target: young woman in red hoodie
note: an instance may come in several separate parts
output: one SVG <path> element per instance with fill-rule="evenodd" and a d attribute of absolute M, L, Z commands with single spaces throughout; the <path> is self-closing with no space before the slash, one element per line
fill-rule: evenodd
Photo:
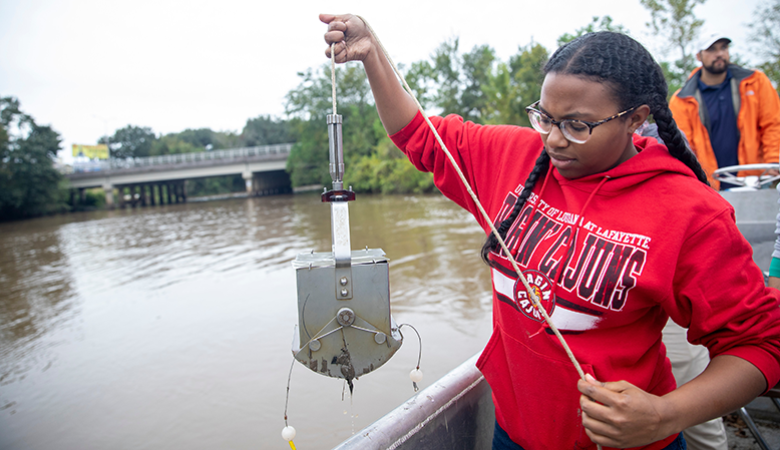
<path fill-rule="evenodd" d="M 685 144 L 666 103 L 667 88 L 660 67 L 640 44 L 621 33 L 589 33 L 556 50 L 547 64 L 540 99 L 526 109 L 534 129 L 511 126 L 480 126 L 454 116 L 430 118 L 548 313 L 588 375 L 581 380 L 557 339 L 529 300 L 528 294 L 492 235 L 486 241 L 482 256 L 492 269 L 494 332 L 477 364 L 491 385 L 496 409 L 495 449 L 588 449 L 596 446 L 652 449 L 685 448 L 681 430 L 735 410 L 780 381 L 780 313 L 778 292 L 764 287 L 762 272 L 752 261 L 752 249 L 736 228 L 732 207 L 706 184 L 706 176 Z M 335 44 L 335 62 L 363 61 L 382 123 L 392 139 L 418 169 L 433 172 L 435 183 L 444 195 L 473 213 L 487 234 L 490 230 L 409 95 L 402 89 L 389 63 L 363 21 L 356 16 L 320 16 L 328 26 L 325 42 Z M 712 363 L 699 377 L 676 389 L 660 334 L 669 317 L 688 329 L 688 341 L 709 347 Z M 665 145 L 633 133 L 652 114 Z"/>

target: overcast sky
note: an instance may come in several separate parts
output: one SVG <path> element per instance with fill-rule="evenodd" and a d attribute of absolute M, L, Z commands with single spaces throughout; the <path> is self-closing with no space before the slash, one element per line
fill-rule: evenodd
<path fill-rule="evenodd" d="M 651 35 L 645 24 L 650 17 L 637 0 L 576 0 L 462 1 L 432 2 L 424 0 L 362 1 L 206 1 L 122 0 L 105 1 L 0 0 L 0 96 L 15 96 L 21 101 L 22 109 L 42 124 L 49 124 L 62 135 L 64 153 L 70 153 L 71 144 L 94 144 L 99 137 L 129 124 L 150 127 L 158 134 L 203 127 L 219 130 L 241 131 L 247 119 L 263 114 L 284 116 L 284 95 L 299 83 L 296 73 L 325 63 L 324 25 L 318 21 L 318 12 L 357 13 L 368 19 L 397 64 L 427 59 L 440 42 L 459 35 L 462 49 L 469 50 L 475 45 L 489 44 L 503 61 L 533 39 L 553 51 L 557 37 L 587 24 L 593 16 L 609 15 L 659 57 L 662 39 Z M 768 0 L 709 0 L 695 9 L 709 31 L 722 32 L 734 40 L 731 51 L 750 61 L 759 61 L 749 54 L 748 25 L 757 6 Z"/>

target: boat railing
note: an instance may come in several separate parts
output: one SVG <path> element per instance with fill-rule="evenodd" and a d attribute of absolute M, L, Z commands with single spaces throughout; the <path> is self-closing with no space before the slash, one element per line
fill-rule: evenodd
<path fill-rule="evenodd" d="M 432 449 L 465 450 L 490 449 L 494 430 L 495 418 L 491 390 L 486 381 L 475 365 L 479 355 L 474 355 L 465 362 L 394 410 L 333 449 L 336 450 L 407 450 Z"/>
<path fill-rule="evenodd" d="M 748 164 L 724 167 L 716 170 L 712 174 L 715 179 L 721 182 L 725 182 L 739 187 L 734 189 L 744 189 L 753 190 L 757 189 L 768 188 L 780 179 L 778 172 L 780 169 L 780 164 L 774 163 L 763 163 L 761 164 Z M 753 175 L 742 176 L 738 176 L 738 173 L 748 171 Z"/>
<path fill-rule="evenodd" d="M 250 159 L 262 157 L 285 156 L 290 153 L 293 143 L 216 150 L 203 152 L 182 153 L 132 158 L 111 158 L 107 160 L 75 161 L 69 171 L 77 173 L 128 169 L 147 168 L 157 166 L 186 165 L 212 161 L 216 163 Z"/>

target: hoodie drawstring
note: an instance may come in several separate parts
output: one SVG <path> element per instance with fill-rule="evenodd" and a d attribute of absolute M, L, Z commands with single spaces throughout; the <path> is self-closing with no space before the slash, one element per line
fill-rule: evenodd
<path fill-rule="evenodd" d="M 609 176 L 605 176 L 591 193 L 584 204 L 579 213 L 572 239 L 566 241 L 564 255 L 552 286 L 552 295 L 555 299 L 557 288 L 561 281 L 562 275 L 565 271 L 565 266 L 568 262 L 570 258 L 569 252 L 575 250 L 579 232 L 584 222 L 584 215 L 591 201 L 600 189 L 611 177 Z"/>

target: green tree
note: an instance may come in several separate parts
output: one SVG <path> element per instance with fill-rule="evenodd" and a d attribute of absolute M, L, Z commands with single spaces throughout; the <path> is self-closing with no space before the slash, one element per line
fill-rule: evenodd
<path fill-rule="evenodd" d="M 261 115 L 252 119 L 248 119 L 240 135 L 243 146 L 253 146 L 268 145 L 286 143 L 293 141 L 293 131 L 288 121 L 273 118 L 269 115 Z"/>
<path fill-rule="evenodd" d="M 53 165 L 61 142 L 60 135 L 49 126 L 38 125 L 31 116 L 21 111 L 19 101 L 12 97 L 0 98 L 0 220 L 14 219 L 34 216 L 62 210 L 66 208 L 63 194 L 64 190 L 60 188 L 62 177 Z"/>
<path fill-rule="evenodd" d="M 215 137 L 216 133 L 208 128 L 200 128 L 198 129 L 186 129 L 183 131 L 175 134 L 176 138 L 184 142 L 191 144 L 192 146 L 205 149 L 211 145 L 213 149 L 216 140 Z"/>
<path fill-rule="evenodd" d="M 470 52 L 463 55 L 462 60 L 462 69 L 465 84 L 462 89 L 460 99 L 461 109 L 464 119 L 473 121 L 477 123 L 484 123 L 488 113 L 488 96 L 486 91 L 490 81 L 494 63 L 496 59 L 495 52 L 490 46 L 483 45 L 474 47 Z"/>
<path fill-rule="evenodd" d="M 411 64 L 410 68 L 404 73 L 404 77 L 412 91 L 413 91 L 421 106 L 426 110 L 434 104 L 436 91 L 436 76 L 434 68 L 429 61 L 419 61 Z M 403 65 L 399 64 L 399 70 L 404 71 Z"/>
<path fill-rule="evenodd" d="M 486 111 L 485 122 L 492 124 L 512 124 L 526 126 L 530 126 L 524 108 L 539 99 L 544 76 L 542 70 L 550 56 L 547 49 L 539 44 L 533 42 L 525 46 L 520 47 L 517 54 L 511 57 L 508 63 L 500 62 L 484 88 L 489 106 Z"/>
<path fill-rule="evenodd" d="M 174 135 L 182 141 L 189 143 L 196 147 L 202 148 L 205 150 L 211 150 L 233 148 L 241 146 L 239 135 L 233 132 L 220 132 L 214 131 L 208 128 L 201 128 L 197 129 L 187 129 Z"/>
<path fill-rule="evenodd" d="M 462 115 L 462 105 L 460 102 L 460 96 L 462 87 L 460 69 L 461 63 L 458 51 L 459 45 L 459 38 L 454 38 L 442 43 L 435 51 L 433 57 L 433 64 L 435 79 L 438 85 L 437 93 L 435 99 L 435 103 L 437 107 L 441 108 L 441 115 L 454 114 L 458 114 Z"/>
<path fill-rule="evenodd" d="M 155 156 L 173 154 L 202 152 L 206 150 L 204 147 L 182 140 L 177 133 L 173 133 L 166 135 L 152 141 L 150 149 L 147 156 Z"/>
<path fill-rule="evenodd" d="M 557 39 L 557 44 L 559 47 L 585 34 L 598 31 L 608 31 L 629 34 L 629 31 L 622 25 L 613 23 L 613 19 L 609 15 L 601 17 L 594 16 L 589 24 L 576 30 L 573 34 L 565 33 Z"/>
<path fill-rule="evenodd" d="M 113 136 L 107 137 L 102 137 L 98 142 L 108 144 L 110 151 L 110 157 L 115 158 L 146 157 L 151 155 L 152 146 L 157 137 L 149 127 L 141 127 L 129 125 L 116 131 Z"/>
<path fill-rule="evenodd" d="M 494 49 L 487 45 L 477 45 L 469 52 L 462 55 L 459 51 L 459 38 L 455 37 L 441 43 L 432 56 L 432 61 L 422 61 L 413 63 L 407 74 L 407 81 L 423 107 L 436 106 L 440 115 L 457 114 L 468 120 L 480 123 L 485 123 L 489 101 L 486 90 L 490 82 L 496 57 Z"/>
<path fill-rule="evenodd" d="M 325 64 L 317 69 L 310 68 L 297 74 L 300 79 L 299 85 L 286 94 L 285 111 L 289 116 L 305 120 L 320 118 L 324 120 L 325 116 L 332 113 L 330 64 Z M 343 77 L 339 76 L 346 66 L 336 66 L 337 82 Z M 342 89 L 337 85 L 337 102 L 341 102 Z M 355 68 L 350 63 L 346 68 Z"/>
<path fill-rule="evenodd" d="M 651 13 L 651 22 L 647 23 L 656 35 L 669 37 L 664 46 L 664 51 L 675 50 L 680 57 L 671 63 L 667 62 L 661 64 L 664 74 L 669 85 L 669 94 L 671 95 L 685 83 L 691 71 L 695 69 L 697 65 L 693 52 L 689 51 L 691 45 L 698 36 L 704 21 L 696 17 L 693 10 L 697 5 L 704 4 L 707 0 L 640 0 L 640 3 Z"/>
<path fill-rule="evenodd" d="M 750 38 L 752 42 L 756 44 L 755 53 L 763 58 L 764 61 L 758 66 L 774 82 L 776 89 L 780 87 L 780 0 L 774 0 L 758 6 L 753 13 L 754 19 L 750 26 L 751 31 Z"/>
<path fill-rule="evenodd" d="M 301 138 L 293 147 L 287 160 L 286 170 L 290 174 L 291 182 L 294 187 L 312 185 L 329 186 L 330 177 L 328 168 L 329 158 L 328 152 L 329 146 L 326 126 L 324 121 L 317 121 L 313 120 L 297 120 L 294 125 Z"/>

